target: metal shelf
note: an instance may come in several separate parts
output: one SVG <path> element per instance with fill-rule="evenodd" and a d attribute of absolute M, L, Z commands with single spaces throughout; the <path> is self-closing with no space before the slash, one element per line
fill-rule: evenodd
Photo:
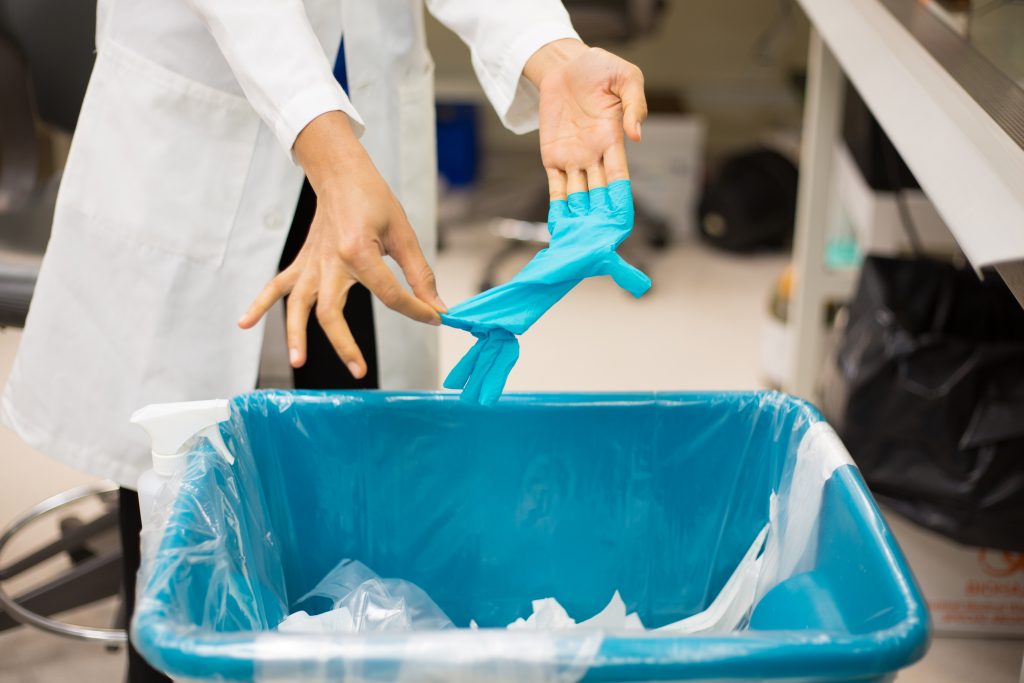
<path fill-rule="evenodd" d="M 799 0 L 812 25 L 794 256 L 795 286 L 790 311 L 790 354 L 785 390 L 811 399 L 824 343 L 823 311 L 831 288 L 822 262 L 829 208 L 832 169 L 842 110 L 844 76 L 851 81 L 919 182 L 974 267 L 996 266 L 1001 273 L 1014 273 L 1024 258 L 1024 106 L 1024 90 L 977 53 L 917 0 Z"/>

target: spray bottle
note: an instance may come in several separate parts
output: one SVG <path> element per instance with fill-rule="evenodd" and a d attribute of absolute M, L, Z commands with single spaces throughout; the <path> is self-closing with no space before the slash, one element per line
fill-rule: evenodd
<path fill-rule="evenodd" d="M 165 488 L 172 480 L 173 476 L 184 468 L 193 437 L 200 436 L 207 437 L 219 453 L 232 464 L 234 460 L 223 441 L 218 424 L 230 418 L 228 400 L 216 400 L 153 404 L 137 410 L 131 417 L 131 422 L 142 427 L 150 435 L 153 468 L 143 473 L 138 482 L 138 491 L 143 529 L 147 528 L 152 521 L 156 504 Z"/>

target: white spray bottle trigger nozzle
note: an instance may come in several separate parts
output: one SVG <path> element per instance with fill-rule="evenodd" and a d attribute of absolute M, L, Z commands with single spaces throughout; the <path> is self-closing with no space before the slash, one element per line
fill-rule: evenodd
<path fill-rule="evenodd" d="M 186 452 L 184 447 L 193 437 L 201 433 L 210 438 L 219 452 L 233 463 L 233 458 L 227 450 L 215 426 L 231 417 L 228 400 L 218 399 L 204 401 L 152 404 L 136 411 L 129 420 L 146 430 L 150 437 L 154 471 L 162 476 L 170 476 L 182 466 Z"/>

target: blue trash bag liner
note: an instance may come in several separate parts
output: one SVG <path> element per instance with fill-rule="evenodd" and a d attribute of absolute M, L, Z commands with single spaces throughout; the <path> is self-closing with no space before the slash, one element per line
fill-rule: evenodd
<path fill-rule="evenodd" d="M 233 462 L 202 436 L 194 439 L 185 469 L 163 488 L 155 520 L 143 532 L 144 558 L 131 637 L 153 665 L 179 679 L 214 681 L 620 681 L 691 680 L 881 681 L 922 656 L 928 645 L 929 622 L 923 601 L 894 539 L 835 433 L 809 404 L 778 393 L 510 395 L 491 408 L 469 404 L 450 394 L 365 392 L 257 392 L 235 398 L 220 431 Z M 459 628 L 405 633 L 301 634 L 274 630 L 304 596 L 344 558 L 357 558 L 382 576 L 402 578 L 421 587 Z M 531 600 L 554 596 L 577 621 L 595 615 L 616 591 L 651 630 L 708 609 L 766 524 L 768 532 L 742 628 L 729 633 L 693 635 L 654 631 L 509 631 L 504 626 L 531 613 Z M 481 630 L 465 629 L 472 618 Z"/>

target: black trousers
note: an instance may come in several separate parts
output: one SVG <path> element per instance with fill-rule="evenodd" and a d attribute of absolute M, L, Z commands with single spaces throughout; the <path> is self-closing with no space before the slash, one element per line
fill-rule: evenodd
<path fill-rule="evenodd" d="M 368 368 L 367 374 L 360 380 L 355 380 L 338 357 L 313 314 L 307 328 L 307 362 L 303 367 L 293 370 L 295 389 L 371 389 L 379 387 L 375 333 L 370 294 L 363 286 L 357 284 L 350 291 L 345 305 L 344 314 L 355 340 L 363 352 Z M 140 562 L 140 538 L 141 524 L 138 495 L 134 491 L 122 488 L 120 492 L 120 525 L 123 554 L 123 579 L 125 607 L 129 620 L 134 613 L 136 580 Z M 280 269 L 287 267 L 297 256 L 307 236 L 316 208 L 316 196 L 307 181 L 301 192 L 295 215 L 280 261 Z M 141 656 L 129 641 L 128 648 L 128 683 L 169 683 L 170 679 L 153 669 Z"/>

